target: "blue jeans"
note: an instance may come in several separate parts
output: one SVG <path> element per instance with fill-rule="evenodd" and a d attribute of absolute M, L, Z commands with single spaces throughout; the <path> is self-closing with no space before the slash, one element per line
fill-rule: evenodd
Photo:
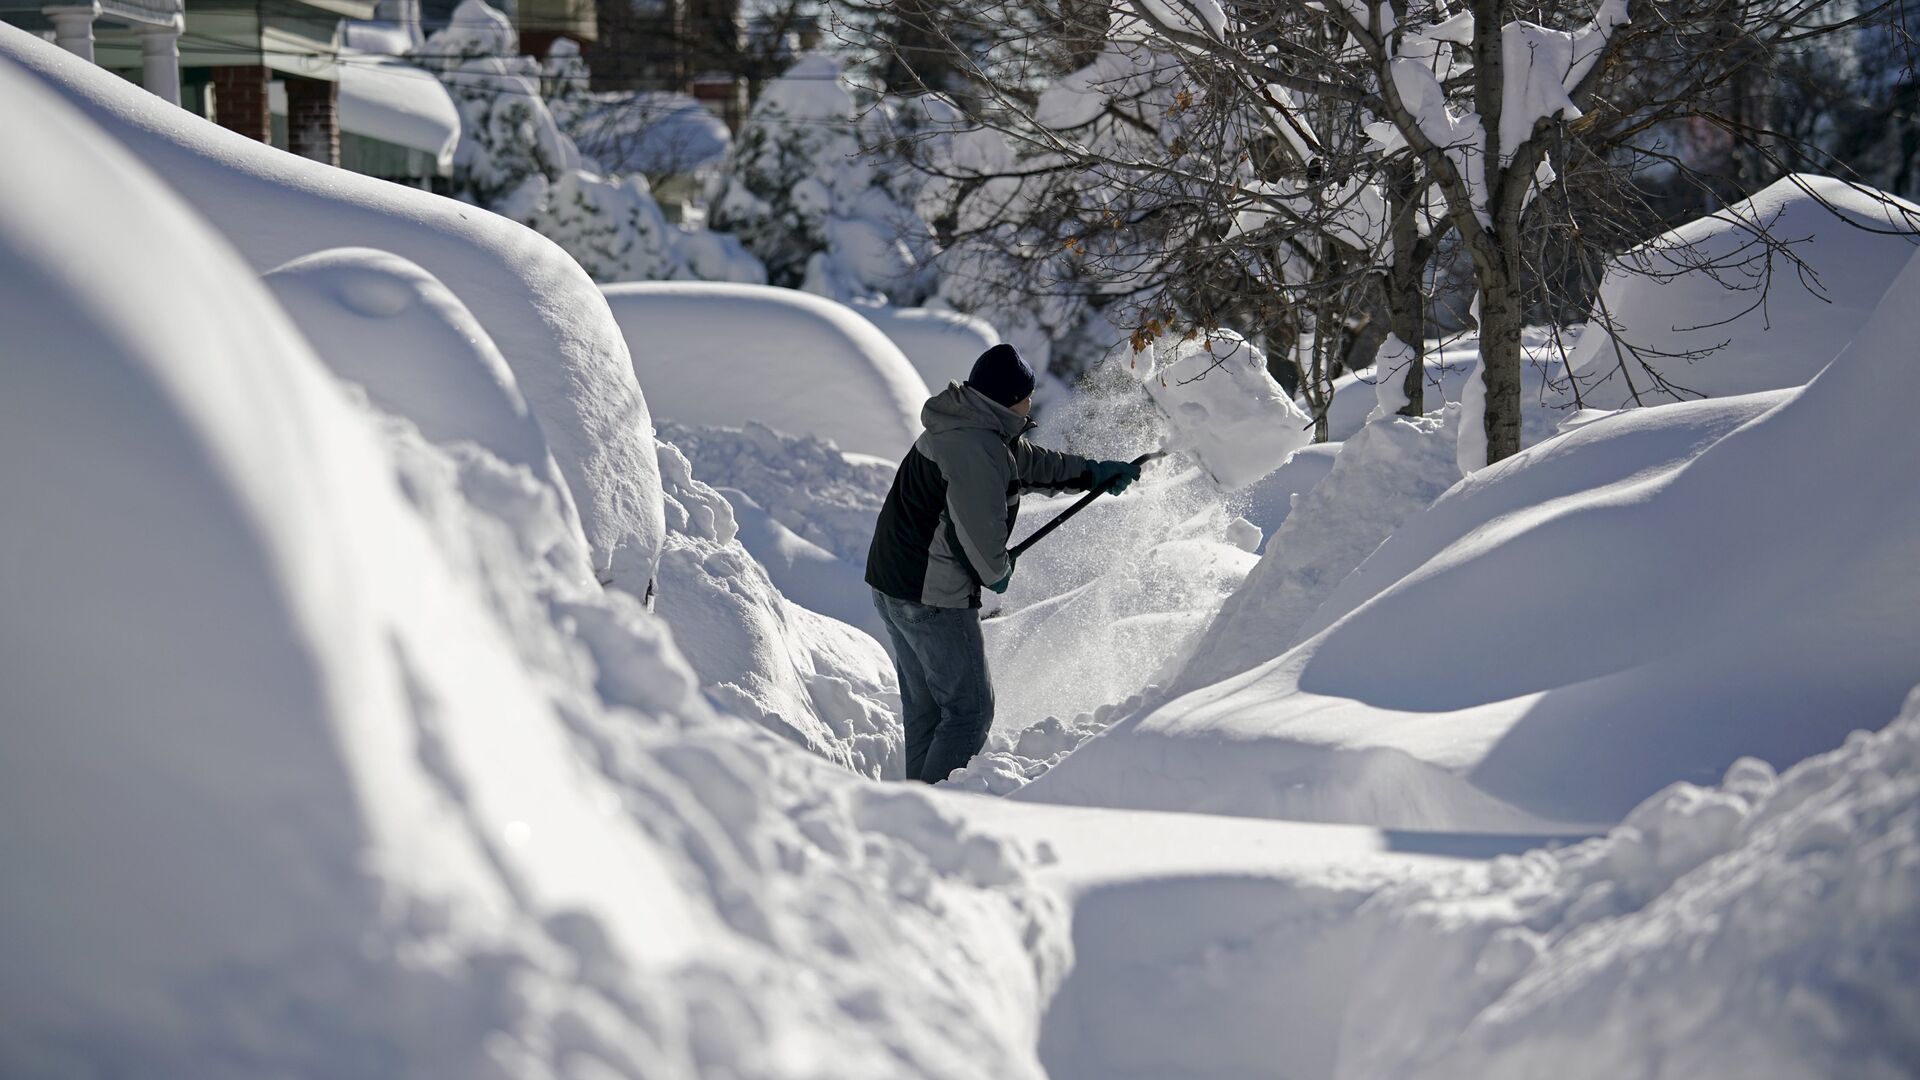
<path fill-rule="evenodd" d="M 933 783 L 946 779 L 953 770 L 966 765 L 985 743 L 993 719 L 994 699 L 977 608 L 940 608 L 895 598 L 874 590 L 874 602 L 891 638 L 900 688 L 905 736 L 906 779 Z"/>

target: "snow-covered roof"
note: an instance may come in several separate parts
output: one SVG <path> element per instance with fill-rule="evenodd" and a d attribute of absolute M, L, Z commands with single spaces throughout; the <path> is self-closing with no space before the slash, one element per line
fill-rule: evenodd
<path fill-rule="evenodd" d="M 441 81 L 430 72 L 395 58 L 362 53 L 342 54 L 339 84 L 339 114 L 342 130 L 433 155 L 442 171 L 449 169 L 460 134 L 460 115 Z"/>

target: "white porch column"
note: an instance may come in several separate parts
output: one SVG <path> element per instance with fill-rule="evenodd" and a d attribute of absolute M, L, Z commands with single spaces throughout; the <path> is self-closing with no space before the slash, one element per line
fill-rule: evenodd
<path fill-rule="evenodd" d="M 54 23 L 56 44 L 90 63 L 95 62 L 93 24 L 102 9 L 97 1 L 93 3 L 46 6 L 41 11 Z"/>
<path fill-rule="evenodd" d="M 156 96 L 174 105 L 180 104 L 180 82 L 178 41 L 182 30 L 183 19 L 176 15 L 174 21 L 166 25 L 139 25 L 135 27 L 141 43 L 143 60 L 143 87 Z"/>

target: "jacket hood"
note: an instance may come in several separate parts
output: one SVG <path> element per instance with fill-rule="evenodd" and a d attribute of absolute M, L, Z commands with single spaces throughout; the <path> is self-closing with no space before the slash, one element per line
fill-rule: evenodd
<path fill-rule="evenodd" d="M 962 383 L 955 381 L 945 390 L 928 399 L 922 410 L 921 421 L 927 433 L 934 434 L 961 429 L 974 428 L 992 431 L 1008 442 L 1021 435 L 1033 425 L 1030 419 L 1017 414 Z"/>

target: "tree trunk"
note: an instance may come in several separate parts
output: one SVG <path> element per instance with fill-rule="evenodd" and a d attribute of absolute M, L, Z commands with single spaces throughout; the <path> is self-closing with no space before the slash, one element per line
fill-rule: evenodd
<path fill-rule="evenodd" d="M 1505 262 L 1496 253 L 1477 266 L 1480 295 L 1479 331 L 1483 384 L 1485 392 L 1484 428 L 1487 442 L 1487 464 L 1492 464 L 1518 453 L 1521 448 L 1522 362 L 1521 336 L 1524 323 L 1524 308 L 1517 275 L 1509 275 L 1501 264 Z"/>
<path fill-rule="evenodd" d="M 1388 170 L 1388 209 L 1392 255 L 1384 283 L 1385 302 L 1391 332 L 1413 351 L 1413 359 L 1404 373 L 1403 387 L 1407 402 L 1399 414 L 1416 418 L 1424 414 L 1424 356 L 1425 298 L 1422 287 L 1425 268 L 1432 254 L 1433 240 L 1420 236 L 1417 203 L 1425 188 L 1417 180 L 1411 163 L 1398 162 Z"/>

